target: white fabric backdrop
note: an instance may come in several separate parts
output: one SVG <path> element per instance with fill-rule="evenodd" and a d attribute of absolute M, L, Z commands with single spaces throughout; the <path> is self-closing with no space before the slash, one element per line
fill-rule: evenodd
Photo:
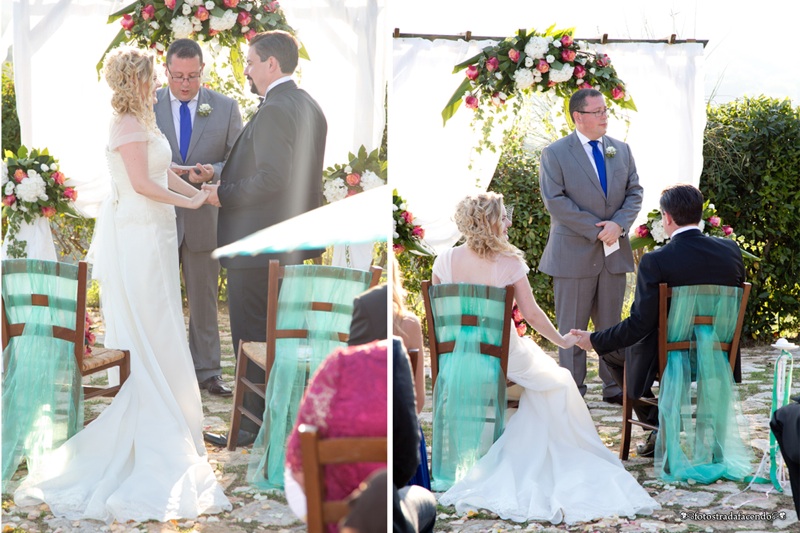
<path fill-rule="evenodd" d="M 390 99 L 390 179 L 392 184 L 407 201 L 409 209 L 426 228 L 426 241 L 438 252 L 449 247 L 459 238 L 452 216 L 455 204 L 468 193 L 488 188 L 499 154 L 483 154 L 469 170 L 470 151 L 478 142 L 469 127 L 470 111 L 463 106 L 443 128 L 440 111 L 463 78 L 463 72 L 452 74 L 453 66 L 475 54 L 493 41 L 475 42 L 403 38 L 394 40 L 393 83 Z M 610 124 L 609 135 L 625 140 L 631 144 L 645 196 L 640 218 L 656 206 L 661 189 L 672 183 L 686 182 L 698 185 L 702 166 L 702 141 L 705 124 L 705 105 L 703 99 L 703 49 L 701 43 L 675 44 L 623 43 L 597 47 L 609 55 L 637 105 L 638 112 L 630 113 L 630 130 L 622 120 Z"/>

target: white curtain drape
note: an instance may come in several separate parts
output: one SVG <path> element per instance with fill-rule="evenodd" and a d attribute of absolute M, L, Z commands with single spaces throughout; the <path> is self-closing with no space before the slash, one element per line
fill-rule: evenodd
<path fill-rule="evenodd" d="M 470 162 L 470 157 L 478 139 L 469 126 L 471 111 L 462 107 L 443 128 L 440 112 L 463 78 L 464 73 L 452 74 L 453 67 L 495 41 L 473 42 L 400 38 L 394 40 L 393 81 L 389 112 L 391 161 L 390 166 L 391 183 L 406 200 L 409 208 L 426 229 L 426 240 L 437 252 L 450 247 L 459 237 L 451 215 L 456 203 L 468 193 L 487 189 L 500 155 L 486 152 Z M 698 184 L 702 166 L 702 142 L 705 123 L 705 105 L 703 99 L 703 47 L 700 43 L 679 44 L 624 43 L 598 46 L 598 50 L 608 53 L 639 110 L 629 114 L 630 128 L 621 119 L 610 124 L 608 134 L 631 143 L 645 197 L 640 217 L 657 206 L 661 190 L 669 184 L 680 182 Z M 499 131 L 492 134 L 497 141 Z M 532 183 L 539 176 L 531 176 Z"/>

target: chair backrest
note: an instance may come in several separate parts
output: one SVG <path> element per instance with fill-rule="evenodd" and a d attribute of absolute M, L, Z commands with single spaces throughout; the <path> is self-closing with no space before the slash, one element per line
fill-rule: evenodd
<path fill-rule="evenodd" d="M 387 437 L 336 438 L 324 439 L 320 438 L 316 426 L 301 424 L 298 429 L 300 438 L 301 454 L 307 504 L 307 523 L 309 533 L 323 533 L 326 523 L 336 523 L 348 514 L 349 509 L 346 500 L 325 501 L 325 466 L 348 463 L 387 463 Z"/>
<path fill-rule="evenodd" d="M 2 261 L 2 312 L 3 350 L 7 347 L 11 338 L 22 335 L 26 325 L 32 320 L 40 320 L 45 327 L 52 327 L 52 337 L 71 343 L 79 369 L 82 364 L 85 348 L 85 327 L 87 264 L 81 261 L 76 265 L 64 263 L 30 259 L 13 259 Z M 50 309 L 47 313 L 32 312 L 37 307 Z"/>
<path fill-rule="evenodd" d="M 269 266 L 266 347 L 267 379 L 282 343 L 288 350 L 297 351 L 299 343 L 308 341 L 316 345 L 312 367 L 334 349 L 344 345 L 348 340 L 353 308 L 353 301 L 356 296 L 379 282 L 382 268 L 374 266 L 367 271 L 348 268 L 317 265 L 297 265 L 281 266 L 277 260 L 271 260 Z"/>
<path fill-rule="evenodd" d="M 503 288 L 483 285 L 461 284 L 442 284 L 432 285 L 428 279 L 422 282 L 422 292 L 425 305 L 428 337 L 431 357 L 432 387 L 436 383 L 441 355 L 455 351 L 455 341 L 461 333 L 463 328 L 476 328 L 481 353 L 498 358 L 503 374 L 507 373 L 510 328 L 514 295 L 514 287 L 510 285 Z"/>
<path fill-rule="evenodd" d="M 711 327 L 726 325 L 724 335 L 728 338 L 720 339 L 718 349 L 727 354 L 732 371 L 735 366 L 746 307 L 751 289 L 751 283 L 745 283 L 736 287 L 716 285 L 704 285 L 677 287 L 670 287 L 663 282 L 659 286 L 659 324 L 658 337 L 659 375 L 663 375 L 667 364 L 667 356 L 670 351 L 689 350 L 694 344 L 695 328 L 704 326 Z M 672 304 L 673 295 L 689 298 L 679 307 Z"/>

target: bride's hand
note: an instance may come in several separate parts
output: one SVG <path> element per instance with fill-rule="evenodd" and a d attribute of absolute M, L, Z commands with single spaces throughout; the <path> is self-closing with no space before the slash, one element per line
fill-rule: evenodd
<path fill-rule="evenodd" d="M 189 199 L 189 204 L 187 207 L 190 209 L 196 209 L 202 206 L 206 201 L 209 195 L 209 191 L 201 190 L 196 194 Z"/>
<path fill-rule="evenodd" d="M 566 333 L 568 334 L 563 335 L 564 343 L 560 348 L 570 348 L 574 346 L 580 339 L 577 335 L 570 333 Z"/>

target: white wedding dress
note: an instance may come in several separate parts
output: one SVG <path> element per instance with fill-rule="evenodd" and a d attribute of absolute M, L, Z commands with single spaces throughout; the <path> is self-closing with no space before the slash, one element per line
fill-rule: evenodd
<path fill-rule="evenodd" d="M 603 517 L 649 514 L 660 507 L 626 470 L 620 461 L 600 440 L 587 407 L 569 371 L 562 368 L 529 337 L 519 337 L 512 323 L 507 377 L 524 388 L 518 410 L 510 416 L 504 432 L 479 461 L 439 499 L 441 505 L 454 505 L 459 513 L 485 508 L 505 519 L 516 521 L 545 520 L 556 524 L 563 521 L 569 524 L 589 521 Z M 440 283 L 474 283 L 501 287 L 513 284 L 527 274 L 529 268 L 516 257 L 500 257 L 496 261 L 482 260 L 469 249 L 449 249 L 435 260 L 433 271 Z M 453 255 L 460 258 L 453 262 Z"/>
<path fill-rule="evenodd" d="M 139 196 L 133 189 L 117 147 L 130 142 L 146 141 L 150 179 L 166 187 L 171 154 L 167 140 L 158 132 L 146 131 L 133 116 L 123 116 L 112 125 L 107 156 L 113 191 L 98 215 L 90 257 L 94 256 L 94 276 L 101 282 L 101 305 L 106 327 L 105 344 L 131 350 L 131 374 L 113 401 L 98 418 L 52 453 L 37 470 L 30 473 L 14 494 L 17 505 L 47 503 L 54 514 L 72 519 L 88 518 L 108 521 L 185 519 L 232 509 L 208 462 L 202 435 L 203 416 L 201 398 L 186 337 L 180 293 L 176 228 L 174 207 Z"/>

